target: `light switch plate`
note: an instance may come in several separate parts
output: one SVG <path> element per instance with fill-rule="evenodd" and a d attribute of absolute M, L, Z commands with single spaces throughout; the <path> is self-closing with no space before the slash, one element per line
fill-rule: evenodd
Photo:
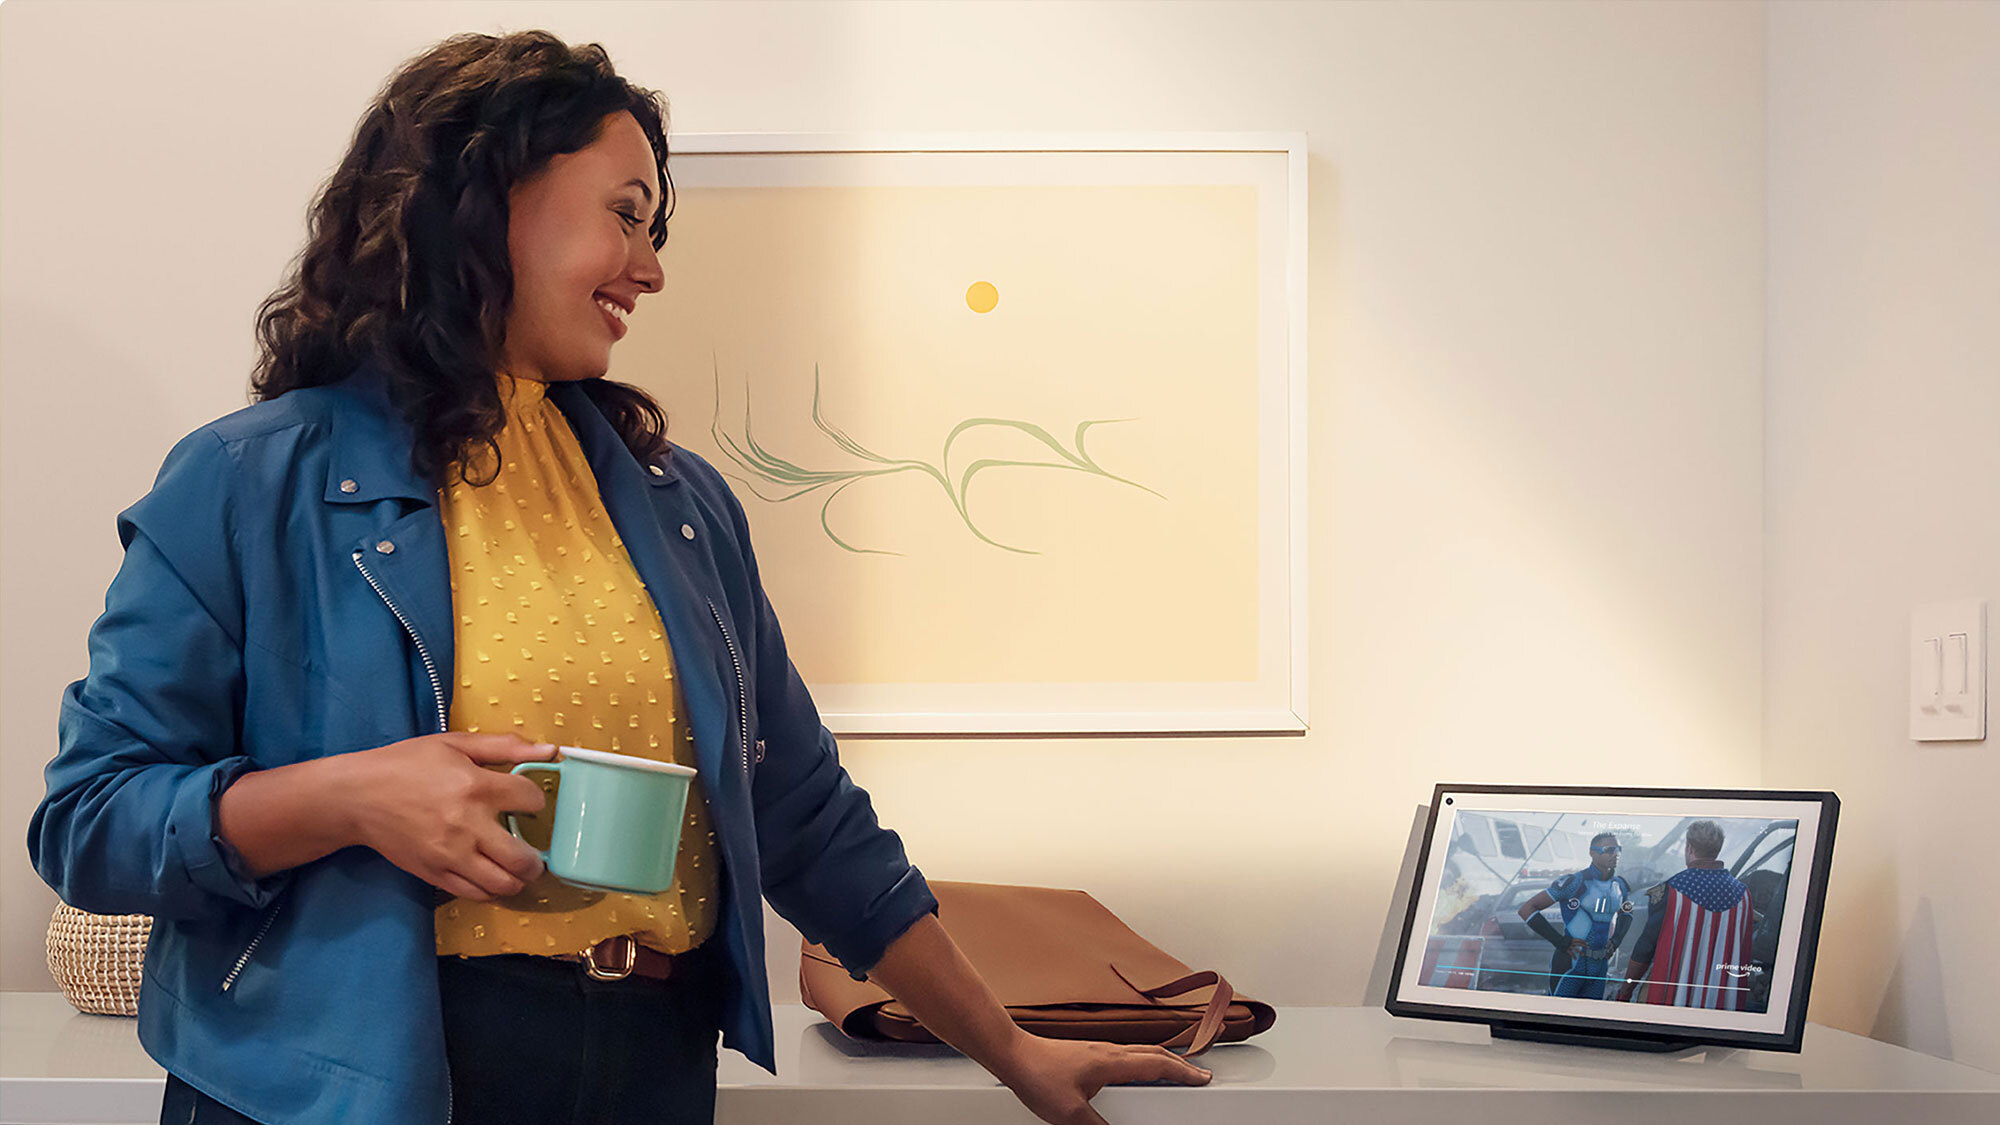
<path fill-rule="evenodd" d="M 1919 741 L 1976 741 L 1985 739 L 1987 634 L 1985 602 L 1976 600 L 1923 604 L 1912 611 L 1910 635 L 1910 738 Z"/>

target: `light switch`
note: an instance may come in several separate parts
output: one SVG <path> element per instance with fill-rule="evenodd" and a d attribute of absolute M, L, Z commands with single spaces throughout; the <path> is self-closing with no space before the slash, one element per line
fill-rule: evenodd
<path fill-rule="evenodd" d="M 1977 741 L 1985 738 L 1986 686 L 1986 609 L 1984 601 L 1970 600 L 1918 606 L 1912 613 L 1910 635 L 1910 738 L 1919 741 Z"/>

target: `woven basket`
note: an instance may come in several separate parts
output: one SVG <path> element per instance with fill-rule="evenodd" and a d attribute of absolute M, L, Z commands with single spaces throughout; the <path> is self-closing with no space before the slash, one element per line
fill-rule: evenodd
<path fill-rule="evenodd" d="M 69 1002 L 83 1013 L 129 1016 L 137 1015 L 143 961 L 153 919 L 145 914 L 101 915 L 86 913 L 59 901 L 50 922 L 46 942 L 48 967 Z"/>

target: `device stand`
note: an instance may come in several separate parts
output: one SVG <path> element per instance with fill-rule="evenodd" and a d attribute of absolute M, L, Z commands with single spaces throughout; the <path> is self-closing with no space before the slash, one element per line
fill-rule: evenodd
<path fill-rule="evenodd" d="M 1493 1039 L 1522 1040 L 1653 1053 L 1668 1053 L 1695 1049 L 1703 1045 L 1686 1040 L 1630 1033 L 1576 1029 L 1553 1029 L 1535 1025 L 1495 1021 L 1490 1026 Z"/>

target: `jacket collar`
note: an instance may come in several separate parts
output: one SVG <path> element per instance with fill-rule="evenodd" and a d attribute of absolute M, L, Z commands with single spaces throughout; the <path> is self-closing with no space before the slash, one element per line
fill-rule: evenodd
<path fill-rule="evenodd" d="M 435 490 L 411 469 L 411 452 L 414 447 L 414 433 L 389 398 L 386 372 L 366 361 L 332 387 L 330 419 L 332 444 L 323 498 L 332 503 L 367 503 L 394 497 L 436 503 Z"/>
<path fill-rule="evenodd" d="M 332 388 L 335 392 L 331 414 L 332 450 L 323 495 L 329 503 L 367 503 L 389 498 L 404 498 L 434 505 L 437 500 L 435 489 L 413 470 L 410 459 L 416 436 L 389 396 L 387 374 L 377 365 L 366 360 Z M 607 437 L 622 450 L 616 432 L 579 385 L 559 382 L 548 387 L 548 396 L 562 411 L 594 467 L 614 451 L 603 447 Z M 647 480 L 653 487 L 667 487 L 679 482 L 678 470 L 669 457 L 645 466 Z"/>
<path fill-rule="evenodd" d="M 598 476 L 601 485 L 611 464 L 621 461 L 628 466 L 637 462 L 610 422 L 591 400 L 579 382 L 559 382 L 550 384 L 546 392 L 549 400 L 561 410 Z M 678 468 L 671 457 L 652 459 L 643 466 L 646 481 L 654 488 L 664 488 L 680 482 Z"/>

